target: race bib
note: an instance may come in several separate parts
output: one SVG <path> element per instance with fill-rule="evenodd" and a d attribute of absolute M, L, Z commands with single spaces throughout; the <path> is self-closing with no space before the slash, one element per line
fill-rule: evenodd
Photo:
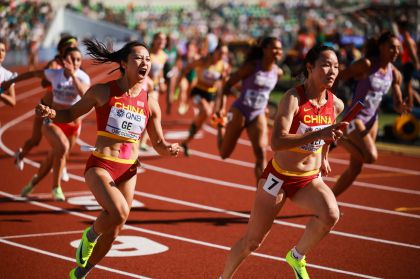
<path fill-rule="evenodd" d="M 130 139 L 138 140 L 145 127 L 146 120 L 146 116 L 142 114 L 124 109 L 122 108 L 118 108 L 113 106 L 111 109 L 106 128 L 106 131 L 112 134 L 116 135 Z"/>
<path fill-rule="evenodd" d="M 249 107 L 256 109 L 260 109 L 264 108 L 267 104 L 268 100 L 268 96 L 264 95 L 266 94 L 261 94 L 259 91 L 251 89 L 249 89 L 245 92 L 244 99 L 244 104 L 248 106 Z"/>
<path fill-rule="evenodd" d="M 277 197 L 278 194 L 284 182 L 284 181 L 280 179 L 273 175 L 274 174 L 269 173 L 269 174 L 266 181 L 263 186 L 263 188 L 266 192 L 275 197 Z"/>

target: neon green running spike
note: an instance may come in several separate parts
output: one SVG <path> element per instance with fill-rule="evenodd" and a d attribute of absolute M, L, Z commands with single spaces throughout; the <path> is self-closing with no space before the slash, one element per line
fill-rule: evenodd
<path fill-rule="evenodd" d="M 53 188 L 52 193 L 53 199 L 56 201 L 65 201 L 65 197 L 63 192 L 60 186 L 56 186 L 58 187 Z"/>
<path fill-rule="evenodd" d="M 296 279 L 310 279 L 305 267 L 306 265 L 305 257 L 304 257 L 300 260 L 295 259 L 292 255 L 292 251 L 291 250 L 287 253 L 286 258 L 287 263 L 292 267 L 296 277 Z"/>
<path fill-rule="evenodd" d="M 88 227 L 83 233 L 82 238 L 78 247 L 76 251 L 76 261 L 77 265 L 81 267 L 85 267 L 87 263 L 87 262 L 91 255 L 95 245 L 96 245 L 96 242 L 90 242 L 87 237 L 87 233 L 91 228 L 92 227 Z"/>

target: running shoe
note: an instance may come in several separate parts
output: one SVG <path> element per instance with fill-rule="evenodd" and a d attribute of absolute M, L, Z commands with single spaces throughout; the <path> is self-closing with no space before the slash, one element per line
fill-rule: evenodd
<path fill-rule="evenodd" d="M 32 191 L 34 187 L 33 183 L 34 179 L 38 176 L 36 175 L 34 175 L 28 183 L 29 184 L 25 185 L 21 191 L 21 196 L 23 197 L 27 197 Z"/>
<path fill-rule="evenodd" d="M 84 231 L 79 245 L 76 251 L 76 262 L 79 267 L 85 267 L 93 251 L 95 244 L 96 246 L 96 241 L 94 242 L 90 242 L 87 237 L 87 233 L 91 228 L 92 227 L 87 227 Z"/>
<path fill-rule="evenodd" d="M 60 186 L 56 186 L 58 187 L 53 188 L 52 193 L 53 199 L 56 201 L 65 201 L 65 196 Z"/>
<path fill-rule="evenodd" d="M 75 272 L 76 272 L 76 268 L 75 268 L 71 270 L 69 274 L 69 278 L 72 279 L 83 279 L 87 278 L 85 276 L 81 277 L 80 278 L 76 277 Z"/>
<path fill-rule="evenodd" d="M 213 113 L 210 119 L 210 124 L 215 128 L 220 127 L 224 127 L 226 125 L 227 121 L 227 120 L 226 116 L 217 114 L 218 113 Z"/>
<path fill-rule="evenodd" d="M 68 182 L 70 178 L 68 172 L 67 173 L 67 169 L 65 166 L 62 171 L 62 173 L 61 180 L 67 182 Z"/>
<path fill-rule="evenodd" d="M 21 155 L 22 151 L 22 148 L 19 148 L 16 152 L 14 156 L 15 158 L 15 164 L 18 169 L 18 170 L 22 171 L 24 167 L 24 159 Z"/>
<path fill-rule="evenodd" d="M 190 157 L 191 155 L 191 153 L 187 144 L 185 143 L 181 143 L 181 147 L 183 148 L 185 156 Z"/>
<path fill-rule="evenodd" d="M 286 260 L 287 262 L 292 268 L 295 274 L 296 278 L 297 279 L 310 279 L 305 267 L 306 265 L 305 257 L 304 257 L 300 260 L 295 259 L 292 254 L 292 253 L 291 249 L 287 254 L 286 256 Z"/>

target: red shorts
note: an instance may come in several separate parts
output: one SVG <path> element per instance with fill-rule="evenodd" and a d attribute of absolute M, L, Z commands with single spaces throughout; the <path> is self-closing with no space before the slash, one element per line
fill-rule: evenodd
<path fill-rule="evenodd" d="M 92 167 L 96 167 L 104 169 L 109 173 L 111 177 L 117 185 L 120 183 L 128 180 L 137 174 L 137 167 L 139 166 L 139 162 L 136 160 L 134 164 L 129 164 L 116 162 L 102 158 L 97 157 L 92 154 L 87 161 L 84 173 Z"/>
<path fill-rule="evenodd" d="M 291 198 L 295 195 L 297 191 L 305 187 L 313 180 L 319 176 L 319 170 L 308 172 L 308 175 L 305 173 L 300 174 L 281 170 L 275 161 L 271 159 L 268 164 L 260 178 L 267 179 L 263 186 L 265 191 L 274 196 L 277 196 L 281 188 L 285 193 L 287 197 Z M 283 173 L 291 174 L 293 175 L 287 175 Z"/>
<path fill-rule="evenodd" d="M 75 136 L 79 135 L 81 126 L 81 124 L 73 125 L 75 124 L 63 123 L 53 122 L 53 124 L 61 129 L 66 136 L 66 137 Z"/>

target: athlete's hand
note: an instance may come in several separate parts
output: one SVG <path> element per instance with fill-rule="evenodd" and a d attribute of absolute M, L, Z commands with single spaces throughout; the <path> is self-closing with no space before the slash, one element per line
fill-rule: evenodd
<path fill-rule="evenodd" d="M 337 140 L 343 136 L 343 132 L 346 127 L 347 127 L 349 123 L 347 122 L 339 122 L 321 130 L 320 129 L 321 134 L 321 138 L 325 140 L 323 141 L 329 142 L 333 142 Z"/>
<path fill-rule="evenodd" d="M 324 176 L 329 176 L 327 175 L 331 172 L 331 168 L 329 162 L 326 158 L 323 158 L 321 162 L 321 168 L 320 166 L 321 175 Z"/>
<path fill-rule="evenodd" d="M 174 143 L 170 145 L 167 148 L 170 156 L 172 156 L 177 157 L 180 151 L 180 147 L 178 143 Z"/>
<path fill-rule="evenodd" d="M 65 74 L 69 76 L 73 76 L 75 74 L 76 70 L 73 62 L 70 56 L 67 57 L 67 58 L 63 60 L 64 72 Z"/>
<path fill-rule="evenodd" d="M 38 104 L 35 109 L 35 112 L 36 116 L 43 118 L 49 117 L 50 118 L 54 118 L 56 114 L 55 110 L 47 106 L 40 104 Z"/>

